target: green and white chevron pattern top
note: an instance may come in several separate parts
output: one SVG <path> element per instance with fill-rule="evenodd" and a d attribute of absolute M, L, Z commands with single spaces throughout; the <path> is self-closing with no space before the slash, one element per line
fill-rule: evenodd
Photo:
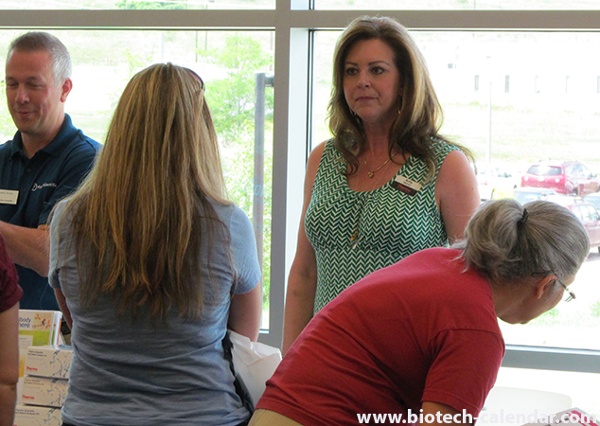
<path fill-rule="evenodd" d="M 416 195 L 408 195 L 392 186 L 393 179 L 381 187 L 372 191 L 357 192 L 350 188 L 343 173 L 346 167 L 345 160 L 330 140 L 326 144 L 312 190 L 312 196 L 305 218 L 306 234 L 316 253 L 317 269 L 317 286 L 315 302 L 315 313 L 346 288 L 371 272 L 390 265 L 415 252 L 427 248 L 448 245 L 448 240 L 441 215 L 436 206 L 434 196 L 435 183 L 442 163 L 448 153 L 459 148 L 440 140 L 432 140 L 437 165 L 434 178 L 423 184 L 427 173 L 426 162 L 411 156 L 397 174 L 423 185 Z M 351 238 L 357 233 L 358 238 Z"/>

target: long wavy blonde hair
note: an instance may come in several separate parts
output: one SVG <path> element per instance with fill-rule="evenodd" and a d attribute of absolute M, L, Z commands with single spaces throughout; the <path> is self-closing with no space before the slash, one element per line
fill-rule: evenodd
<path fill-rule="evenodd" d="M 142 306 L 148 306 L 151 318 L 164 320 L 169 309 L 177 308 L 180 317 L 198 318 L 201 313 L 207 283 L 199 283 L 198 262 L 201 246 L 210 243 L 216 232 L 226 232 L 208 199 L 227 204 L 216 134 L 210 112 L 204 96 L 204 85 L 200 77 L 188 69 L 168 63 L 153 65 L 136 74 L 127 85 L 117 106 L 108 131 L 104 147 L 91 173 L 66 207 L 72 214 L 78 266 L 80 273 L 80 303 L 90 306 L 101 295 L 112 295 L 118 302 L 118 313 L 137 313 Z"/>

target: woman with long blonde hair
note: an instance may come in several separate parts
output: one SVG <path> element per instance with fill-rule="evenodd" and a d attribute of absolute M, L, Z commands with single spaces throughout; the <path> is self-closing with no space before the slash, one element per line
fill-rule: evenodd
<path fill-rule="evenodd" d="M 111 122 L 104 147 L 89 177 L 74 195 L 57 206 L 51 224 L 50 280 L 62 310 L 71 326 L 74 351 L 69 394 L 62 410 L 65 424 L 108 425 L 120 424 L 139 425 L 189 424 L 238 425 L 244 423 L 250 415 L 234 391 L 234 378 L 223 354 L 222 340 L 228 327 L 254 340 L 258 337 L 261 308 L 260 272 L 252 228 L 247 216 L 237 207 L 226 200 L 216 134 L 204 93 L 204 85 L 200 77 L 188 69 L 170 64 L 155 64 L 136 74 L 126 87 Z"/>

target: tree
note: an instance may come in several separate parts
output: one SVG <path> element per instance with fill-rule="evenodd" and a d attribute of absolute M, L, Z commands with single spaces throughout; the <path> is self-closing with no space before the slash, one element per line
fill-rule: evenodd
<path fill-rule="evenodd" d="M 255 73 L 272 69 L 272 56 L 265 52 L 256 39 L 246 36 L 235 34 L 226 37 L 224 48 L 210 49 L 199 52 L 206 60 L 220 66 L 224 70 L 225 78 L 211 82 L 207 90 L 207 97 L 210 101 L 216 128 L 217 128 L 222 139 L 221 141 L 226 148 L 238 145 L 244 145 L 253 140 L 254 132 Z M 268 90 L 266 104 L 273 106 L 273 92 Z M 267 113 L 266 121 L 272 122 L 272 107 Z"/>
<path fill-rule="evenodd" d="M 254 150 L 255 78 L 257 72 L 271 71 L 273 64 L 272 55 L 265 51 L 254 37 L 233 34 L 226 37 L 223 48 L 200 51 L 199 55 L 223 70 L 224 78 L 216 80 L 211 80 L 206 89 L 206 97 L 210 107 L 222 148 L 224 171 L 229 195 L 233 201 L 252 217 L 252 209 L 255 194 L 261 191 L 264 199 L 263 236 L 263 306 L 268 306 L 268 297 L 270 286 L 272 163 L 272 145 L 265 142 L 264 153 L 264 183 L 262 188 L 254 188 Z M 267 89 L 265 95 L 266 112 L 265 121 L 265 140 L 272 140 L 273 114 L 273 91 Z"/>

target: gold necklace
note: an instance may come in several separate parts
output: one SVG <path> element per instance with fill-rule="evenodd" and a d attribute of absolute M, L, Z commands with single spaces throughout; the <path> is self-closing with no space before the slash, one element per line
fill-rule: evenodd
<path fill-rule="evenodd" d="M 369 170 L 367 172 L 368 177 L 371 179 L 373 178 L 375 174 L 388 164 L 391 160 L 391 157 L 390 157 L 380 166 L 378 168 Z M 363 160 L 364 164 L 368 167 L 366 160 Z"/>

